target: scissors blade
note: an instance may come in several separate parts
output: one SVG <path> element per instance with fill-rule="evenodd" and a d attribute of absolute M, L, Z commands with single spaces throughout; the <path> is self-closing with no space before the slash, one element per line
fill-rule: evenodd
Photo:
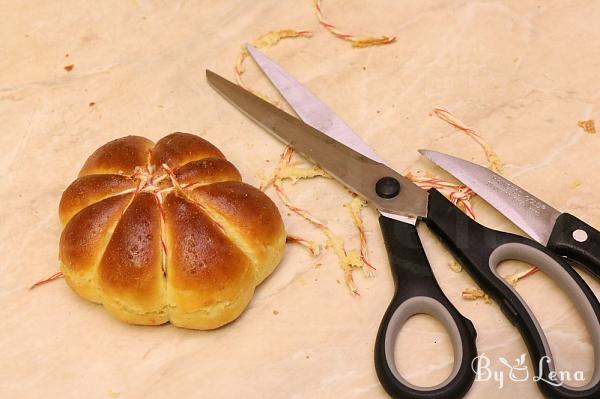
<path fill-rule="evenodd" d="M 380 163 L 385 163 L 361 137 L 356 133 L 337 115 L 317 97 L 290 75 L 280 66 L 250 44 L 246 44 L 246 48 L 251 56 L 266 76 L 278 90 L 291 107 L 304 122 L 369 158 Z"/>
<path fill-rule="evenodd" d="M 270 133 L 289 144 L 309 159 L 318 164 L 353 191 L 363 196 L 382 212 L 414 218 L 426 217 L 428 196 L 426 192 L 387 166 L 371 159 L 343 144 L 265 101 L 250 92 L 208 70 L 206 74 L 209 84 L 218 92 L 240 110 Z M 381 178 L 390 176 L 396 179 L 400 185 L 400 195 L 387 199 L 379 197 L 375 191 L 375 185 Z"/>
<path fill-rule="evenodd" d="M 484 167 L 456 157 L 430 150 L 418 150 L 421 154 L 454 176 L 475 192 L 519 227 L 531 237 L 543 245 L 547 245 L 557 219 L 562 213 L 503 177 Z"/>

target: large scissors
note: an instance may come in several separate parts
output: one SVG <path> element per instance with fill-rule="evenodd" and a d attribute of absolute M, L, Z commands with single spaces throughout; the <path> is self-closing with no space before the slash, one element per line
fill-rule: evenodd
<path fill-rule="evenodd" d="M 296 118 L 209 70 L 205 71 L 209 84 L 236 107 L 264 129 L 328 171 L 331 175 L 375 206 L 381 214 L 379 220 L 395 283 L 395 293 L 381 323 L 375 342 L 375 367 L 382 386 L 393 398 L 422 399 L 462 398 L 472 386 L 477 356 L 475 328 L 471 322 L 460 314 L 440 289 L 426 256 L 416 229 L 416 222 L 424 221 L 451 250 L 479 285 L 496 300 L 503 312 L 519 330 L 529 350 L 540 390 L 547 398 L 600 398 L 600 304 L 587 284 L 565 261 L 543 246 L 525 237 L 489 229 L 470 219 L 435 189 L 424 191 L 388 166 L 364 141 L 321 101 L 275 63 L 248 44 L 247 49 L 262 70 L 302 120 Z M 497 265 L 510 258 L 533 264 L 554 279 L 575 304 L 585 323 L 593 342 L 596 368 L 590 381 L 582 387 L 567 386 L 557 379 L 547 339 L 537 320 L 523 299 L 497 272 Z M 395 341 L 402 325 L 415 314 L 427 314 L 442 322 L 453 342 L 454 365 L 450 375 L 440 384 L 429 387 L 415 386 L 398 373 L 394 358 Z"/>

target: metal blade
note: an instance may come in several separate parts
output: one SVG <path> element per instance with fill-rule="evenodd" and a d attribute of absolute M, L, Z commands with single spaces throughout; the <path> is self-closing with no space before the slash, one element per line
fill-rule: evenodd
<path fill-rule="evenodd" d="M 486 168 L 468 161 L 438 152 L 427 150 L 418 150 L 421 154 L 454 176 L 484 199 L 519 227 L 531 237 L 543 245 L 547 245 L 551 233 L 557 218 L 562 214 L 552 207 L 503 177 Z"/>
<path fill-rule="evenodd" d="M 369 147 L 370 146 L 325 104 L 317 97 L 290 75 L 279 65 L 270 59 L 250 44 L 246 44 L 246 48 L 251 56 L 266 76 L 278 90 L 292 108 L 304 122 L 369 158 L 381 163 L 386 163 Z"/>
<path fill-rule="evenodd" d="M 277 89 L 291 107 L 304 122 L 369 158 L 384 165 L 383 159 L 356 133 L 336 114 L 316 96 L 289 74 L 279 65 L 250 44 L 245 44 L 246 48 L 251 56 L 265 75 Z M 415 224 L 417 220 L 402 216 L 384 212 L 379 211 L 386 216 L 406 223 Z"/>
<path fill-rule="evenodd" d="M 381 211 L 412 217 L 425 217 L 427 210 L 427 193 L 386 165 L 377 162 L 348 147 L 263 100 L 242 88 L 212 72 L 206 70 L 207 80 L 211 86 L 251 119 L 284 142 L 289 144 L 305 156 L 325 169 L 333 176 L 349 187 L 353 191 L 363 196 Z M 395 178 L 400 184 L 400 194 L 393 198 L 385 199 L 378 196 L 375 191 L 375 184 L 382 178 L 387 176 Z"/>

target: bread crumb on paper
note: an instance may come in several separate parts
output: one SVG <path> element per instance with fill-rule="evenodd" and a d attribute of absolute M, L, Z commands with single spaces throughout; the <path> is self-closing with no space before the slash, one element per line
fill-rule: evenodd
<path fill-rule="evenodd" d="M 482 290 L 478 288 L 467 288 L 462 291 L 462 297 L 465 299 L 472 300 L 483 299 L 486 304 L 490 304 L 492 303 L 490 297 Z"/>
<path fill-rule="evenodd" d="M 591 120 L 578 121 L 577 124 L 579 127 L 583 129 L 586 133 L 590 134 L 594 134 L 596 133 L 595 122 L 593 119 L 589 119 Z"/>
<path fill-rule="evenodd" d="M 70 72 L 74 69 L 74 64 L 69 64 L 71 65 L 68 65 L 64 67 L 65 71 Z"/>
<path fill-rule="evenodd" d="M 582 181 L 578 179 L 574 179 L 570 184 L 569 187 L 574 190 L 575 189 L 576 189 L 582 185 Z"/>
<path fill-rule="evenodd" d="M 458 273 L 462 272 L 462 266 L 455 260 L 453 260 L 449 262 L 449 266 L 450 268 L 453 272 Z"/>

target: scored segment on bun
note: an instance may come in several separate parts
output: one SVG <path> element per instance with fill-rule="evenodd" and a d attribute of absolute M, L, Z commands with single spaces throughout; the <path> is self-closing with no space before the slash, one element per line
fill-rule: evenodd
<path fill-rule="evenodd" d="M 63 193 L 59 207 L 59 217 L 63 227 L 59 247 L 61 269 L 69 286 L 83 298 L 101 304 L 118 319 L 133 324 L 156 325 L 170 322 L 177 326 L 198 329 L 217 328 L 237 318 L 251 300 L 256 286 L 272 273 L 283 255 L 286 235 L 281 217 L 274 203 L 262 191 L 242 182 L 239 172 L 214 145 L 196 135 L 185 133 L 172 133 L 155 143 L 143 137 L 129 136 L 114 140 L 97 149 L 86 161 L 77 178 Z"/>

